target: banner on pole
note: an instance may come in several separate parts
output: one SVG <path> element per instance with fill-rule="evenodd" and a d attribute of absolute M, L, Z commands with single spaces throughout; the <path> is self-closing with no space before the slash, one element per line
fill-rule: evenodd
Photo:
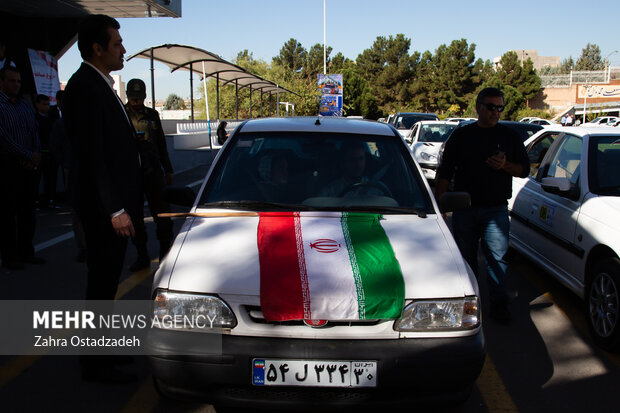
<path fill-rule="evenodd" d="M 337 74 L 332 75 L 322 74 L 317 74 L 317 80 L 318 88 L 320 95 L 320 103 L 319 114 L 322 116 L 332 116 L 343 117 L 343 74 Z"/>

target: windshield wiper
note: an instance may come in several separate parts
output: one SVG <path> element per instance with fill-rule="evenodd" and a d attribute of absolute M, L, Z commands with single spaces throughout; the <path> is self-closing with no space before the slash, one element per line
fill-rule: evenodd
<path fill-rule="evenodd" d="M 346 206 L 341 208 L 347 211 L 360 212 L 384 213 L 405 214 L 415 214 L 422 218 L 426 218 L 427 216 L 426 212 L 417 210 L 413 208 L 400 207 L 378 206 Z"/>
<path fill-rule="evenodd" d="M 233 209 L 256 210 L 266 210 L 270 211 L 275 210 L 281 211 L 316 210 L 316 208 L 300 205 L 274 202 L 256 201 L 240 200 L 242 201 L 222 201 L 205 203 L 200 205 L 200 207 L 211 208 L 228 208 Z"/>

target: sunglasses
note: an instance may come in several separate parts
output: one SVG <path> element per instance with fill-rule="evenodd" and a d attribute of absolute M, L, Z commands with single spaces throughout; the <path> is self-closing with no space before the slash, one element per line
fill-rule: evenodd
<path fill-rule="evenodd" d="M 482 104 L 487 110 L 491 111 L 495 111 L 496 110 L 501 113 L 504 110 L 505 106 L 503 105 L 496 105 L 489 103 L 484 103 Z"/>

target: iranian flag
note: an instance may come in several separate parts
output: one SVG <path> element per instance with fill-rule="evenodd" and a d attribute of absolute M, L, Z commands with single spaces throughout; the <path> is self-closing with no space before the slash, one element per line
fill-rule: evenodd
<path fill-rule="evenodd" d="M 260 296 L 263 315 L 268 321 L 309 320 L 393 319 L 401 316 L 404 300 L 404 282 L 400 267 L 388 238 L 380 222 L 380 215 L 357 213 L 259 213 L 258 242 L 260 266 Z"/>

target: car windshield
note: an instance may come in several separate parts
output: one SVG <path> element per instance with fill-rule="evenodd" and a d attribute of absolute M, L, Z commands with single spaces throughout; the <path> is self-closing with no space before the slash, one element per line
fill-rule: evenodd
<path fill-rule="evenodd" d="M 377 136 L 331 133 L 274 132 L 242 133 L 235 135 L 216 164 L 201 198 L 200 205 L 207 207 L 242 208 L 261 211 L 300 210 L 370 211 L 380 213 L 413 213 L 424 214 L 434 212 L 429 195 L 406 147 L 400 138 L 395 136 Z"/>
<path fill-rule="evenodd" d="M 590 188 L 591 192 L 600 195 L 620 196 L 620 138 L 616 135 L 614 136 L 600 136 L 592 137 L 590 141 L 590 160 L 589 164 L 590 172 Z"/>
<path fill-rule="evenodd" d="M 437 120 L 436 116 L 431 114 L 425 115 L 424 113 L 419 115 L 399 115 L 396 120 L 395 125 L 396 129 L 409 129 L 416 123 L 420 121 L 427 120 Z"/>
<path fill-rule="evenodd" d="M 448 138 L 454 129 L 456 128 L 457 124 L 425 124 L 421 126 L 421 130 L 419 136 L 417 140 L 419 142 L 445 142 Z"/>

